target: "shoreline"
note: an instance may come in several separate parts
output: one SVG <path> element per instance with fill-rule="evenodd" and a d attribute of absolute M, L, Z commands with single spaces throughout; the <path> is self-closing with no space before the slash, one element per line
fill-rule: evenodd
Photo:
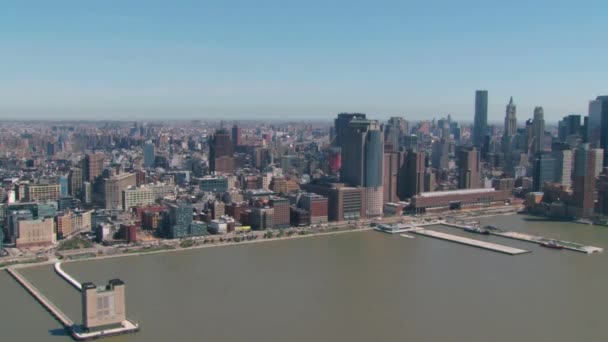
<path fill-rule="evenodd" d="M 106 259 L 162 253 L 175 252 L 206 248 L 236 246 L 245 244 L 287 240 L 297 238 L 301 238 L 332 235 L 356 232 L 361 231 L 373 230 L 375 228 L 368 225 L 360 228 L 351 228 L 343 230 L 304 234 L 306 235 L 297 235 L 277 237 L 266 239 L 253 240 L 237 242 L 228 242 L 209 244 L 197 245 L 185 248 L 180 246 L 174 248 L 151 251 L 142 251 L 125 253 L 123 252 L 111 255 L 106 255 L 76 259 L 52 259 L 42 262 L 20 263 L 8 265 L 0 267 L 0 270 L 6 269 L 10 267 L 15 268 L 27 268 L 47 265 L 51 265 L 59 261 L 64 264 L 73 262 L 101 260 Z M 475 211 L 469 212 L 461 212 L 453 216 L 460 219 L 469 218 L 471 219 L 520 214 L 516 211 L 512 211 L 486 214 L 474 215 Z M 429 219 L 434 219 L 448 215 L 434 214 L 436 215 L 422 216 L 418 217 L 404 216 L 402 218 L 413 218 L 422 220 Z M 386 217 L 395 219 L 398 217 Z M 276 232 L 274 229 L 270 231 Z"/>
<path fill-rule="evenodd" d="M 114 255 L 108 255 L 71 260 L 50 260 L 39 263 L 18 264 L 5 266 L 0 269 L 13 268 L 28 268 L 49 265 L 53 265 L 57 262 L 64 264 L 76 262 L 92 261 L 116 258 L 149 255 L 162 253 L 177 252 L 207 248 L 234 246 L 257 243 L 269 242 L 294 239 L 333 235 L 359 232 L 373 230 L 373 227 L 363 227 L 365 228 L 350 229 L 346 230 L 307 234 L 305 235 L 299 235 L 276 237 L 265 239 L 236 242 L 230 242 L 211 244 L 197 245 L 185 248 L 180 247 L 172 249 L 168 249 L 146 252 L 142 252 L 122 253 Z"/>

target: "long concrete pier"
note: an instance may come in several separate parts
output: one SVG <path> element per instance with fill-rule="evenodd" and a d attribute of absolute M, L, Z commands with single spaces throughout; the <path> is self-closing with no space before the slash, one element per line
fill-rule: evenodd
<path fill-rule="evenodd" d="M 554 241 L 558 244 L 564 247 L 564 249 L 591 254 L 597 252 L 602 252 L 603 248 L 592 246 L 587 246 L 572 242 L 551 239 L 544 237 L 527 234 L 518 232 L 510 231 L 504 232 L 491 232 L 491 234 L 507 238 L 539 244 Z"/>
<path fill-rule="evenodd" d="M 408 231 L 415 234 L 416 234 L 459 243 L 471 246 L 489 250 L 507 254 L 512 255 L 517 255 L 530 252 L 530 251 L 483 241 L 468 238 L 444 233 L 426 229 L 418 228 L 420 229 L 413 229 Z"/>
<path fill-rule="evenodd" d="M 568 241 L 559 240 L 513 231 L 505 231 L 487 230 L 492 235 L 513 239 L 538 244 L 554 241 L 568 250 L 590 254 L 598 252 L 603 252 L 603 248 L 592 246 L 588 246 Z M 441 224 L 451 227 L 462 229 L 468 228 L 470 226 L 444 221 Z"/>
<path fill-rule="evenodd" d="M 65 328 L 71 331 L 71 329 L 74 324 L 74 322 L 58 308 L 36 288 L 13 268 L 11 267 L 6 269 L 9 274 L 18 282 L 39 302 L 61 323 L 63 324 Z"/>
<path fill-rule="evenodd" d="M 7 267 L 7 272 L 19 283 L 61 323 L 71 335 L 75 339 L 81 341 L 119 335 L 136 332 L 140 329 L 138 324 L 127 320 L 123 321 L 119 327 L 106 329 L 101 331 L 85 331 L 82 326 L 74 323 L 71 319 L 58 308 L 33 285 L 12 267 Z M 54 266 L 55 271 L 69 283 L 81 292 L 83 286 L 67 273 L 61 269 L 61 262 L 57 262 Z"/>

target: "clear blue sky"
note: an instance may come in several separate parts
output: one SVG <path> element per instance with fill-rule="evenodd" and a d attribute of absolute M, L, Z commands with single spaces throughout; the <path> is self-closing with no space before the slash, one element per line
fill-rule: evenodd
<path fill-rule="evenodd" d="M 218 118 L 259 118 L 330 119 L 339 111 L 363 111 L 379 119 L 398 114 L 416 120 L 450 113 L 459 120 L 472 120 L 475 89 L 489 89 L 490 121 L 502 120 L 508 97 L 514 95 L 520 123 L 532 115 L 533 106 L 542 105 L 550 122 L 570 113 L 587 114 L 588 101 L 598 95 L 608 94 L 608 1 L 316 1 L 229 1 L 157 1 L 153 0 L 53 1 L 8 0 L 0 2 L 0 119 L 15 118 L 101 119 Z"/>

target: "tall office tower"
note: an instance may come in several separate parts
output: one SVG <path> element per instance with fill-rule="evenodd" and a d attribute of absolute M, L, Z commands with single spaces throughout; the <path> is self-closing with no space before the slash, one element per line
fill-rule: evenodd
<path fill-rule="evenodd" d="M 150 168 L 154 167 L 155 157 L 155 147 L 152 141 L 146 141 L 143 146 L 144 166 L 144 167 L 149 168 Z"/>
<path fill-rule="evenodd" d="M 594 174 L 596 178 L 600 175 L 603 169 L 603 164 L 604 150 L 600 148 L 595 148 L 597 149 L 593 149 L 593 154 L 595 158 L 595 170 Z"/>
<path fill-rule="evenodd" d="M 132 188 L 136 186 L 136 173 L 119 173 L 121 174 L 114 175 L 109 178 L 106 178 L 104 184 L 105 206 L 106 209 L 111 209 L 119 207 L 121 208 L 124 206 L 122 192 L 127 189 L 132 186 Z"/>
<path fill-rule="evenodd" d="M 533 172 L 533 191 L 542 191 L 544 183 L 548 182 L 552 183 L 556 181 L 556 177 L 557 165 L 555 157 L 551 154 L 542 153 L 536 156 Z"/>
<path fill-rule="evenodd" d="M 563 117 L 563 119 L 558 122 L 558 139 L 564 143 L 570 136 L 576 136 L 581 137 L 581 115 L 572 114 L 567 116 Z"/>
<path fill-rule="evenodd" d="M 102 173 L 104 160 L 104 155 L 95 153 L 93 154 L 86 154 L 83 163 L 83 171 L 84 181 L 92 182 L 98 176 Z"/>
<path fill-rule="evenodd" d="M 556 169 L 555 182 L 559 183 L 567 187 L 572 187 L 572 169 L 573 157 L 572 150 L 565 148 L 557 148 L 552 150 L 552 154 L 555 160 L 556 164 Z"/>
<path fill-rule="evenodd" d="M 81 168 L 75 167 L 70 170 L 68 178 L 68 193 L 72 196 L 76 198 L 80 198 L 83 190 L 83 173 Z"/>
<path fill-rule="evenodd" d="M 509 102 L 506 107 L 505 124 L 504 131 L 506 136 L 513 136 L 517 131 L 516 107 L 513 101 L 513 97 L 511 97 Z"/>
<path fill-rule="evenodd" d="M 503 137 L 502 141 L 503 153 L 509 153 L 511 149 L 511 141 L 517 132 L 517 128 L 516 107 L 513 101 L 513 97 L 511 97 L 509 102 L 506 107 L 506 111 L 504 129 Z"/>
<path fill-rule="evenodd" d="M 599 177 L 597 184 L 598 196 L 598 201 L 597 210 L 601 215 L 608 216 L 608 168 L 604 168 L 602 172 Z"/>
<path fill-rule="evenodd" d="M 426 157 L 424 152 L 418 152 L 410 149 L 406 153 L 404 162 L 402 166 L 402 170 L 399 174 L 398 187 L 398 196 L 403 200 L 418 194 L 424 191 L 426 163 L 425 162 Z"/>
<path fill-rule="evenodd" d="M 391 117 L 388 121 L 385 127 L 385 144 L 389 144 L 392 145 L 394 151 L 398 151 L 400 148 L 402 140 L 402 137 L 409 133 L 409 123 L 404 118 L 400 117 Z"/>
<path fill-rule="evenodd" d="M 234 165 L 233 144 L 230 135 L 227 130 L 221 128 L 209 139 L 209 166 L 211 172 L 232 173 L 234 172 Z"/>
<path fill-rule="evenodd" d="M 459 178 L 458 185 L 459 189 L 472 189 L 480 187 L 480 180 L 479 176 L 480 168 L 479 153 L 475 147 L 463 146 L 458 148 L 456 155 L 457 166 L 459 173 Z"/>
<path fill-rule="evenodd" d="M 588 217 L 592 215 L 594 210 L 595 175 L 596 153 L 587 142 L 575 150 L 575 156 L 573 182 L 573 199 L 575 204 L 580 210 L 579 216 L 584 217 Z"/>
<path fill-rule="evenodd" d="M 449 155 L 450 143 L 447 138 L 441 138 L 433 143 L 432 148 L 432 154 L 431 163 L 433 168 L 440 169 L 449 169 Z"/>
<path fill-rule="evenodd" d="M 334 135 L 332 138 L 333 146 L 340 147 L 342 146 L 342 135 L 344 130 L 348 125 L 351 120 L 356 119 L 365 119 L 367 115 L 360 113 L 340 113 L 334 121 Z"/>
<path fill-rule="evenodd" d="M 587 138 L 591 148 L 600 148 L 604 150 L 604 152 L 608 151 L 608 96 L 598 96 L 596 100 L 590 101 L 587 128 Z M 608 157 L 605 153 L 603 160 L 605 165 L 608 165 Z"/>
<path fill-rule="evenodd" d="M 235 124 L 234 124 L 232 128 L 232 141 L 234 145 L 235 150 L 237 146 L 241 146 L 242 144 L 242 129 Z"/>
<path fill-rule="evenodd" d="M 340 180 L 353 186 L 360 186 L 365 188 L 366 198 L 366 216 L 378 216 L 382 214 L 383 204 L 383 172 L 384 138 L 381 127 L 377 121 L 364 119 L 352 119 L 346 128 L 342 130 L 341 134 L 342 160 L 342 167 L 340 171 Z"/>
<path fill-rule="evenodd" d="M 398 177 L 404 161 L 405 152 L 395 151 L 385 151 L 384 156 L 384 161 L 383 198 L 385 203 L 392 203 L 400 201 L 397 195 L 398 183 Z"/>
<path fill-rule="evenodd" d="M 411 135 L 405 135 L 403 138 L 403 144 L 404 150 L 413 150 L 413 151 L 417 152 L 419 148 L 418 145 L 418 136 L 413 134 Z"/>
<path fill-rule="evenodd" d="M 484 142 L 484 138 L 487 133 L 488 103 L 488 90 L 477 90 L 475 96 L 475 111 L 473 133 L 473 144 L 478 150 L 482 148 Z"/>
<path fill-rule="evenodd" d="M 533 130 L 533 121 L 530 119 L 528 119 L 525 124 L 524 133 L 524 151 L 525 153 L 529 153 L 533 151 L 534 146 L 533 145 L 534 141 Z"/>
<path fill-rule="evenodd" d="M 432 169 L 427 167 L 425 171 L 424 178 L 425 179 L 424 184 L 424 192 L 431 192 L 435 190 L 436 184 L 436 174 L 432 172 L 434 171 Z"/>
<path fill-rule="evenodd" d="M 533 148 L 533 153 L 537 154 L 541 153 L 544 149 L 545 124 L 544 117 L 544 112 L 542 107 L 535 107 L 534 114 L 532 122 Z"/>

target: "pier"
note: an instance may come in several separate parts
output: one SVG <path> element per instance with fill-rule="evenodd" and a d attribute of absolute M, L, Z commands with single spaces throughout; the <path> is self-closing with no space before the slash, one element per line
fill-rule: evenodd
<path fill-rule="evenodd" d="M 58 308 L 48 299 L 33 285 L 22 276 L 14 269 L 11 267 L 7 267 L 7 272 L 19 283 L 40 303 L 68 330 L 71 331 L 72 326 L 74 326 L 74 322 L 69 318 Z"/>
<path fill-rule="evenodd" d="M 525 253 L 529 253 L 530 251 L 483 241 L 468 238 L 439 232 L 431 230 L 420 228 L 408 230 L 412 233 L 449 241 L 480 248 L 498 252 L 511 255 L 517 255 Z"/>
<path fill-rule="evenodd" d="M 491 232 L 491 234 L 517 240 L 535 243 L 537 244 L 549 242 L 554 241 L 568 250 L 590 254 L 598 252 L 603 252 L 603 248 L 592 246 L 587 246 L 572 242 L 559 240 L 538 236 L 518 232 L 510 231 L 504 232 Z"/>
<path fill-rule="evenodd" d="M 568 241 L 565 241 L 538 236 L 519 232 L 511 231 L 491 230 L 487 231 L 492 235 L 513 239 L 538 244 L 554 241 L 568 250 L 590 254 L 598 252 L 603 252 L 603 248 L 592 246 L 588 246 Z M 451 222 L 443 221 L 441 224 L 451 227 L 460 229 L 471 228 L 470 226 Z"/>
<path fill-rule="evenodd" d="M 139 331 L 139 325 L 128 320 L 121 321 L 121 326 L 100 331 L 86 331 L 81 325 L 76 324 L 47 298 L 33 285 L 12 267 L 5 268 L 9 274 L 23 287 L 48 311 L 62 324 L 74 339 L 80 341 L 89 340 L 112 336 L 120 335 Z M 80 291 L 82 290 L 82 285 L 67 273 L 61 269 L 61 262 L 57 262 L 54 266 L 55 271 L 63 278 L 74 287 Z"/>

